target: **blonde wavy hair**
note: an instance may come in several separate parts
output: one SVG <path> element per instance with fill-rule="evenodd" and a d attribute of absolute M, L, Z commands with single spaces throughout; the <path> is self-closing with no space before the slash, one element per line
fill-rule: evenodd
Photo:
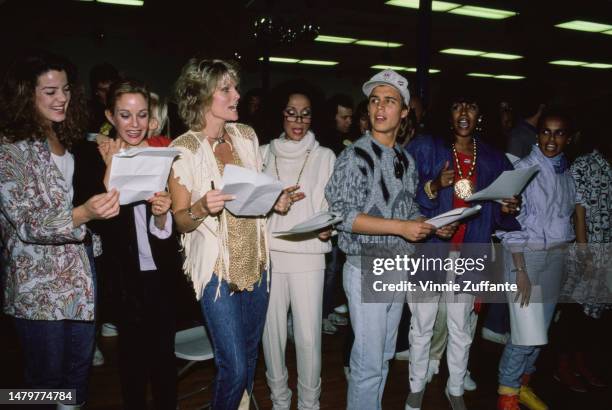
<path fill-rule="evenodd" d="M 228 79 L 234 81 L 237 85 L 239 82 L 238 68 L 231 62 L 216 59 L 212 60 L 191 58 L 183 68 L 175 86 L 175 91 L 179 115 L 185 124 L 193 131 L 200 131 L 206 126 L 204 114 L 206 109 L 210 107 L 213 95 L 218 86 Z"/>

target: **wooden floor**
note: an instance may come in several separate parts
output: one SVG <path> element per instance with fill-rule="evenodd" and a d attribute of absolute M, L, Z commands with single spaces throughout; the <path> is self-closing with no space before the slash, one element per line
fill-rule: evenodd
<path fill-rule="evenodd" d="M 584 394 L 571 393 L 552 379 L 553 353 L 548 349 L 543 352 L 539 362 L 539 370 L 533 384 L 535 389 L 549 405 L 551 410 L 612 410 L 612 388 L 595 390 Z M 468 408 L 472 410 L 495 410 L 497 380 L 496 369 L 501 351 L 501 346 L 483 340 L 477 336 L 471 351 L 470 366 L 474 379 L 479 383 L 476 392 L 466 392 L 465 397 Z M 103 366 L 93 368 L 90 385 L 90 392 L 87 408 L 93 410 L 121 409 L 120 388 L 116 359 L 117 337 L 99 337 L 99 345 L 104 354 L 106 362 Z M 323 335 L 323 363 L 321 409 L 344 409 L 346 404 L 346 383 L 343 372 L 343 350 L 346 327 L 335 335 Z M 10 320 L 0 315 L 0 388 L 18 388 L 22 381 L 21 369 L 22 363 L 20 350 Z M 403 409 L 408 389 L 407 361 L 393 361 L 391 366 L 383 401 L 383 409 Z M 179 393 L 183 394 L 208 384 L 213 379 L 214 371 L 213 361 L 200 364 L 191 370 L 179 382 Z M 447 375 L 444 365 L 443 369 L 427 388 L 423 410 L 449 409 L 443 393 Z M 260 355 L 254 390 L 260 409 L 272 409 L 265 378 L 263 359 Z M 291 387 L 294 393 L 293 408 L 297 408 L 295 352 L 291 344 L 287 352 Z M 210 399 L 210 392 L 206 391 L 181 402 L 179 407 L 184 410 L 195 409 Z M 603 369 L 607 369 L 606 380 L 612 380 L 612 345 L 605 358 L 601 357 L 600 364 Z M 185 364 L 177 359 L 177 367 Z"/>

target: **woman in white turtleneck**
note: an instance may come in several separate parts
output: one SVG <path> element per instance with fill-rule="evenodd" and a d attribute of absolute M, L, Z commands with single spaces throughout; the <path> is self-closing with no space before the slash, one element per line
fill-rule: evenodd
<path fill-rule="evenodd" d="M 270 239 L 272 277 L 269 304 L 262 342 L 267 370 L 266 374 L 274 410 L 282 410 L 291 408 L 291 391 L 287 385 L 288 375 L 285 363 L 285 351 L 287 339 L 287 315 L 290 307 L 292 311 L 298 373 L 298 409 L 319 409 L 321 358 L 321 336 L 322 302 L 325 261 L 325 253 L 331 251 L 331 228 L 315 233 L 274 238 Z M 289 212 L 284 215 L 273 214 L 268 221 L 269 232 L 287 230 L 318 212 L 328 208 L 324 195 L 324 189 L 333 170 L 335 155 L 330 149 L 320 146 L 310 128 L 312 117 L 311 99 L 303 92 L 288 93 L 287 103 L 283 111 L 283 133 L 269 144 L 261 147 L 264 164 L 264 172 L 278 179 L 287 185 L 299 185 L 299 192 L 295 194 L 293 200 L 302 199 L 294 203 Z"/>

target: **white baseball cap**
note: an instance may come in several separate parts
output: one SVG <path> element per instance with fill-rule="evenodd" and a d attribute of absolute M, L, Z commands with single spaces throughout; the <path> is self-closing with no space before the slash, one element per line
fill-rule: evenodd
<path fill-rule="evenodd" d="M 381 85 L 388 85 L 397 89 L 400 93 L 407 107 L 409 104 L 410 98 L 410 94 L 408 90 L 408 80 L 393 70 L 387 69 L 376 74 L 369 80 L 363 84 L 362 89 L 367 98 L 368 98 L 374 88 Z"/>

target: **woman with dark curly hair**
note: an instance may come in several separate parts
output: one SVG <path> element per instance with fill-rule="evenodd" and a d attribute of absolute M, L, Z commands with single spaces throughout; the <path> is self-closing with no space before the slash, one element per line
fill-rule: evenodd
<path fill-rule="evenodd" d="M 95 219 L 109 219 L 119 212 L 118 193 L 114 191 L 93 196 L 76 208 L 72 206 L 74 159 L 69 149 L 83 134 L 84 108 L 81 91 L 75 84 L 75 73 L 71 64 L 61 57 L 42 52 L 21 59 L 13 65 L 1 87 L 0 104 L 2 115 L 0 127 L 0 239 L 3 245 L 2 262 L 4 269 L 4 312 L 12 317 L 24 351 L 26 386 L 30 388 L 75 389 L 77 394 L 65 400 L 77 404 L 58 408 L 79 408 L 86 398 L 87 380 L 94 348 L 94 291 L 91 265 L 83 242 L 86 235 L 85 223 Z"/>

